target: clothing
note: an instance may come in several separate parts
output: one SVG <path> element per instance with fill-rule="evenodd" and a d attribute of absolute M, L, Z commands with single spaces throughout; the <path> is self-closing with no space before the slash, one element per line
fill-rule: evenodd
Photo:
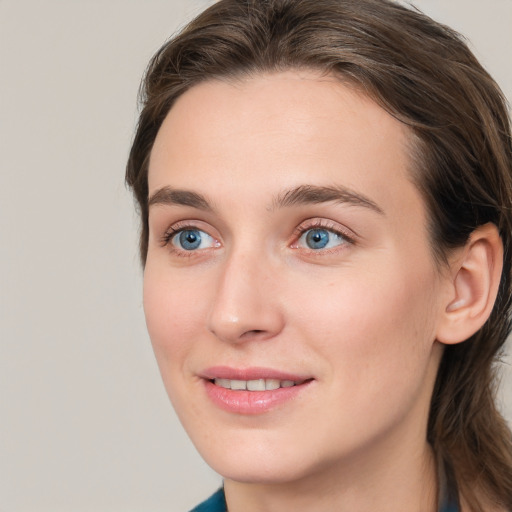
<path fill-rule="evenodd" d="M 460 510 L 457 487 L 452 473 L 448 466 L 439 468 L 439 503 L 438 512 L 459 512 Z M 221 488 L 207 500 L 196 507 L 190 512 L 227 512 L 227 507 L 223 488 Z"/>
<path fill-rule="evenodd" d="M 189 512 L 227 512 L 227 508 L 224 493 L 223 488 L 221 488 L 208 499 L 200 504 Z"/>
<path fill-rule="evenodd" d="M 439 494 L 439 503 L 438 508 L 439 512 L 459 512 L 460 510 L 459 498 L 457 485 L 452 467 L 447 463 L 442 463 L 439 459 L 438 468 Z"/>

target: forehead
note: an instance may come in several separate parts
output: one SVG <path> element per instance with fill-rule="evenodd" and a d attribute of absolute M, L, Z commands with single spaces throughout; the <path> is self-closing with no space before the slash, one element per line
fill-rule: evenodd
<path fill-rule="evenodd" d="M 149 176 L 149 193 L 164 186 L 192 189 L 213 196 L 221 186 L 231 188 L 240 199 L 244 196 L 252 201 L 269 196 L 271 189 L 288 188 L 303 184 L 330 185 L 337 184 L 364 193 L 389 208 L 403 209 L 412 202 L 422 201 L 411 181 L 408 128 L 394 118 L 354 87 L 341 83 L 339 79 L 309 71 L 289 71 L 275 74 L 261 75 L 237 81 L 208 81 L 193 87 L 178 99 L 165 120 L 157 136 L 150 159 Z M 398 196 L 402 199 L 398 205 L 389 200 Z"/>

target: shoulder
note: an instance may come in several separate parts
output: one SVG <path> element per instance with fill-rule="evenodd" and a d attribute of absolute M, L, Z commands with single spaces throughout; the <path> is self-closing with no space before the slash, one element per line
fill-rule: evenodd
<path fill-rule="evenodd" d="M 209 498 L 194 508 L 189 512 L 227 512 L 226 504 L 225 499 L 224 492 L 222 488 L 221 488 Z"/>

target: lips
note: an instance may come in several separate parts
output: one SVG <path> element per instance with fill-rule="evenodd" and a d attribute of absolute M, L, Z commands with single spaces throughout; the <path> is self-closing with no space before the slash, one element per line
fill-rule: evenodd
<path fill-rule="evenodd" d="M 204 380 L 206 393 L 212 402 L 217 406 L 226 411 L 237 414 L 259 414 L 267 412 L 279 406 L 283 406 L 297 397 L 310 386 L 313 379 L 309 377 L 291 374 L 265 368 L 236 369 L 228 367 L 213 367 L 204 371 L 201 376 Z"/>

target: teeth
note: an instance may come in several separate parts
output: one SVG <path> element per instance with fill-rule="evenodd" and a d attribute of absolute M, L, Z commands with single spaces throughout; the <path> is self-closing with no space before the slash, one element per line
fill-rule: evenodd
<path fill-rule="evenodd" d="M 231 381 L 227 379 L 215 379 L 215 383 L 216 385 L 224 388 L 229 389 L 231 388 Z"/>
<path fill-rule="evenodd" d="M 266 387 L 266 384 L 264 379 L 261 379 L 257 380 L 251 380 L 247 381 L 247 384 L 246 389 L 250 391 L 265 391 Z"/>
<path fill-rule="evenodd" d="M 228 389 L 235 390 L 261 391 L 270 390 L 295 386 L 297 383 L 290 380 L 279 381 L 278 379 L 261 379 L 245 381 L 243 380 L 239 380 L 221 379 L 219 378 L 214 380 L 215 385 Z"/>
<path fill-rule="evenodd" d="M 231 389 L 234 390 L 246 390 L 247 386 L 247 382 L 246 381 L 238 380 L 231 380 Z"/>
<path fill-rule="evenodd" d="M 269 379 L 265 381 L 266 389 L 267 390 L 272 390 L 279 389 L 280 385 L 280 381 L 275 379 Z"/>

